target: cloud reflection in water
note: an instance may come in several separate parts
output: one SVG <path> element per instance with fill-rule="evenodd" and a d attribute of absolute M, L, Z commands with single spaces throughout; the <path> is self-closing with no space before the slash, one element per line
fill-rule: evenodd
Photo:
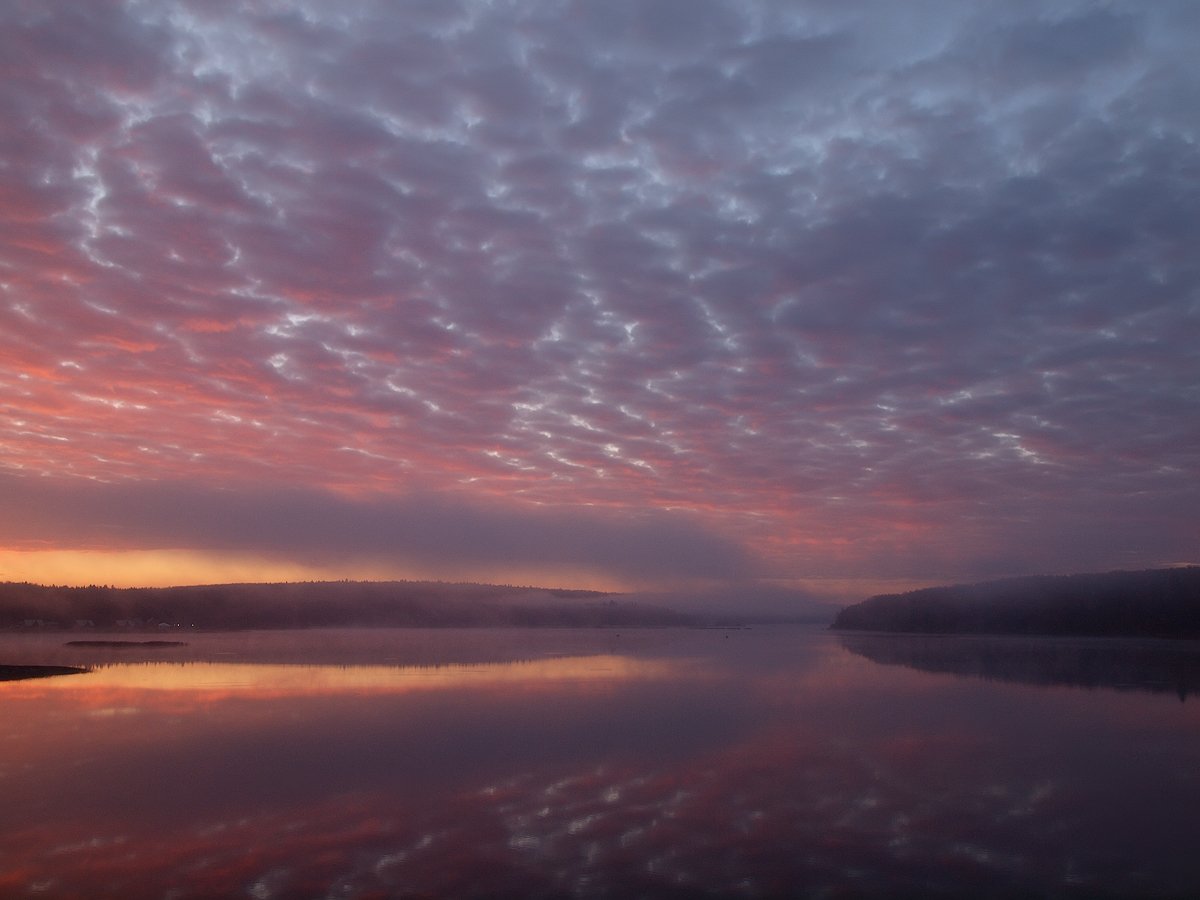
<path fill-rule="evenodd" d="M 872 664 L 820 632 L 786 628 L 776 633 L 678 634 L 649 651 L 432 668 L 211 665 L 110 667 L 89 676 L 9 690 L 3 698 L 13 726 L 4 736 L 3 895 L 20 895 L 40 886 L 48 896 L 309 897 L 499 896 L 544 897 L 873 895 L 1166 893 L 1200 885 L 1183 824 L 1200 797 L 1192 771 L 1200 716 L 1170 696 L 1025 688 Z M 97 718 L 84 715 L 100 708 L 141 712 Z"/>

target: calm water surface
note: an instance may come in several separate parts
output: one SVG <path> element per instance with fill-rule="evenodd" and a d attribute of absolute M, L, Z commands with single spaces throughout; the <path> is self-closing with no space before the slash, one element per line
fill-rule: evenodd
<path fill-rule="evenodd" d="M 1187 644 L 846 636 L 809 627 L 727 631 L 324 631 L 186 636 L 187 647 L 106 649 L 63 646 L 72 635 L 0 635 L 0 663 L 92 665 L 88 674 L 0 683 L 0 897 L 378 897 L 1195 896 L 1200 890 L 1200 714 L 1198 649 Z"/>

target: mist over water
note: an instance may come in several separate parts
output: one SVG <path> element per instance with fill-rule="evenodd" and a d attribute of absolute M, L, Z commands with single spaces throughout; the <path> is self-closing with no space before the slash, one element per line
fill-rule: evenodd
<path fill-rule="evenodd" d="M 811 626 L 745 630 L 353 630 L 189 635 L 181 648 L 66 647 L 56 635 L 0 636 L 0 662 L 92 666 L 89 674 L 0 683 L 0 795 L 0 895 L 65 897 L 742 896 L 746 897 L 926 895 L 1115 896 L 1186 893 L 1200 888 L 1191 824 L 1200 801 L 1200 704 L 1161 683 L 1128 689 L 1146 652 L 1117 651 L 1121 642 L 958 642 L 848 641 Z M 1195 670 L 1187 653 L 1167 667 L 1189 687 Z"/>

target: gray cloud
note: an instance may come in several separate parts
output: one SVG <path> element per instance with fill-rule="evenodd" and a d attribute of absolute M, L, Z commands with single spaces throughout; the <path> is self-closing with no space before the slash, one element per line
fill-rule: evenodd
<path fill-rule="evenodd" d="M 556 507 L 552 509 L 427 493 L 381 499 L 348 499 L 317 490 L 286 486 L 242 485 L 211 490 L 183 483 L 67 484 L 3 476 L 6 515 L 0 539 L 18 544 L 63 543 L 69 546 L 109 546 L 124 549 L 197 549 L 265 555 L 294 562 L 333 565 L 356 563 L 411 564 L 448 571 L 552 567 L 601 572 L 643 583 L 697 579 L 736 580 L 762 569 L 739 545 L 706 529 L 694 516 L 676 513 Z"/>

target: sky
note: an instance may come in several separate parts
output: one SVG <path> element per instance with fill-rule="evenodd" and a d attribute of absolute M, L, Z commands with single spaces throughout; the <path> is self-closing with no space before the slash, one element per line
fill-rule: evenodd
<path fill-rule="evenodd" d="M 131 585 L 312 578 L 434 578 L 635 590 L 780 590 L 818 599 L 1009 575 L 1143 568 L 1200 561 L 1200 3 L 701 0 L 407 0 L 339 3 L 256 0 L 0 0 L 0 580 Z"/>

